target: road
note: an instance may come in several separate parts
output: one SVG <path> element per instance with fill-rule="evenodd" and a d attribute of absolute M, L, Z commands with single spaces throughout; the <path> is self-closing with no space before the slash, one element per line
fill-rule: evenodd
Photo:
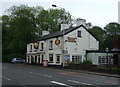
<path fill-rule="evenodd" d="M 31 86 L 36 87 L 42 87 L 46 86 L 51 87 L 57 86 L 58 87 L 89 87 L 102 87 L 106 86 L 113 87 L 120 87 L 118 78 L 102 76 L 98 75 L 95 75 L 83 73 L 72 72 L 58 69 L 54 69 L 45 67 L 37 66 L 22 64 L 17 64 L 3 63 L 2 68 L 2 75 L 0 75 L 1 78 L 2 76 L 2 81 L 3 87 L 9 86 L 12 87 L 16 86 L 23 87 L 27 87 Z"/>

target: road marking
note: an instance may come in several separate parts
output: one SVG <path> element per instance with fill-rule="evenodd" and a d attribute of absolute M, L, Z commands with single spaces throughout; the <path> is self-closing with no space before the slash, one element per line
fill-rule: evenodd
<path fill-rule="evenodd" d="M 21 70 L 17 70 L 15 71 L 19 71 Z"/>
<path fill-rule="evenodd" d="M 1 75 L 0 76 L 1 77 L 5 79 L 10 80 L 12 80 L 8 78 Z"/>
<path fill-rule="evenodd" d="M 81 84 L 88 85 L 92 85 L 92 84 L 81 82 Z"/>
<path fill-rule="evenodd" d="M 3 69 L 7 69 L 7 67 L 5 66 L 3 67 L 1 68 Z"/>
<path fill-rule="evenodd" d="M 51 77 L 53 76 L 47 75 L 43 75 L 47 77 Z"/>
<path fill-rule="evenodd" d="M 61 73 L 58 74 L 68 75 L 70 73 L 63 72 Z"/>
<path fill-rule="evenodd" d="M 68 80 L 68 81 L 76 83 L 80 83 L 80 82 L 72 80 Z"/>
<path fill-rule="evenodd" d="M 40 75 L 48 77 L 52 77 L 52 76 L 39 73 L 35 73 L 36 75 Z M 28 72 L 32 74 L 34 73 L 32 72 Z"/>
<path fill-rule="evenodd" d="M 28 73 L 32 73 L 34 72 L 30 72 Z"/>
<path fill-rule="evenodd" d="M 60 85 L 70 87 L 74 87 L 63 83 L 62 83 L 55 81 L 49 81 L 52 83 Z"/>

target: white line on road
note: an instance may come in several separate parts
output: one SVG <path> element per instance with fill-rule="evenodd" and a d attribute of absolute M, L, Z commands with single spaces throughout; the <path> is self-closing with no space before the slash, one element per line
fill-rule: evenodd
<path fill-rule="evenodd" d="M 69 82 L 80 83 L 80 82 L 72 80 L 68 80 Z"/>
<path fill-rule="evenodd" d="M 1 77 L 5 79 L 10 80 L 12 80 L 8 78 L 1 75 L 0 76 Z"/>
<path fill-rule="evenodd" d="M 47 75 L 43 75 L 47 77 L 51 77 L 53 76 Z"/>
<path fill-rule="evenodd" d="M 6 69 L 8 68 L 4 66 L 3 68 L 2 66 L 2 69 Z"/>
<path fill-rule="evenodd" d="M 55 81 L 49 81 L 52 83 L 60 85 L 70 87 L 74 87 L 63 83 L 62 83 Z"/>
<path fill-rule="evenodd" d="M 81 82 L 81 84 L 88 85 L 92 85 L 92 84 Z"/>
<path fill-rule="evenodd" d="M 52 76 L 39 73 L 29 72 L 29 73 L 33 74 L 33 73 L 37 75 L 40 75 L 48 77 L 52 77 Z"/>
<path fill-rule="evenodd" d="M 34 72 L 30 72 L 28 73 L 32 73 Z"/>

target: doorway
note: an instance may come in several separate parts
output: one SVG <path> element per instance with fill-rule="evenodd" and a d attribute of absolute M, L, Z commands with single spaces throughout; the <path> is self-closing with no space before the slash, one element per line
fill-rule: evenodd
<path fill-rule="evenodd" d="M 114 54 L 113 57 L 113 65 L 118 65 L 118 54 Z"/>

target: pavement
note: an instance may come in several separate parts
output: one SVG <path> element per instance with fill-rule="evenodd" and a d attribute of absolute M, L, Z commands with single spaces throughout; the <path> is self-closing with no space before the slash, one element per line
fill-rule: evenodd
<path fill-rule="evenodd" d="M 77 70 L 69 69 L 65 69 L 65 70 L 73 72 L 76 72 L 80 73 L 78 72 L 83 73 L 91 74 L 104 76 L 111 77 L 120 78 L 120 75 L 109 74 L 103 73 L 93 72 L 87 71 Z"/>
<path fill-rule="evenodd" d="M 110 77 L 120 78 L 120 75 L 111 74 L 103 73 L 94 72 L 88 71 L 79 70 L 69 69 L 61 69 L 60 67 L 60 70 L 63 70 L 73 72 L 83 73 L 90 74 L 98 75 Z M 52 68 L 51 66 L 50 68 Z M 58 67 L 57 69 L 59 69 Z M 49 68 L 49 67 L 48 66 L 48 68 Z"/>

